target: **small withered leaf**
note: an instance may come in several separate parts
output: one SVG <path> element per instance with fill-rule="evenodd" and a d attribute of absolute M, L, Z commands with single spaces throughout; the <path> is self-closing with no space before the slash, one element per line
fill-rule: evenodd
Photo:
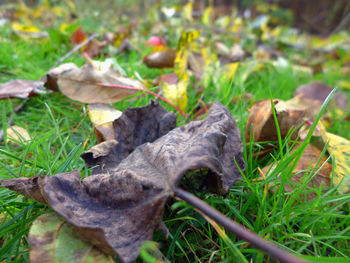
<path fill-rule="evenodd" d="M 39 94 L 45 94 L 46 92 L 42 87 L 44 83 L 42 81 L 24 80 L 20 80 L 16 79 L 18 80 L 12 80 L 8 82 L 0 84 L 0 99 L 15 98 L 26 98 Z"/>
<path fill-rule="evenodd" d="M 95 146 L 81 156 L 89 167 L 98 166 L 94 169 L 94 173 L 106 172 L 111 168 L 117 167 L 121 161 L 127 157 L 136 147 L 147 142 L 152 142 L 164 135 L 176 127 L 176 117 L 173 112 L 169 112 L 156 101 L 151 100 L 150 104 L 144 107 L 127 108 L 120 117 L 113 122 L 114 134 L 116 140 L 101 143 Z"/>
<path fill-rule="evenodd" d="M 159 119 L 151 121 L 148 125 L 140 124 L 145 121 L 143 112 L 134 112 L 148 110 L 156 106 L 152 102 L 148 109 L 131 109 L 124 112 L 125 116 L 120 117 L 116 122 L 121 121 L 115 127 L 118 138 L 114 148 L 103 158 L 99 159 L 97 164 L 104 167 L 82 181 L 77 171 L 45 177 L 43 188 L 49 204 L 52 208 L 74 226 L 88 239 L 85 232 L 89 229 L 96 234 L 89 240 L 95 245 L 104 251 L 110 253 L 107 248 L 112 248 L 122 262 L 131 262 L 138 256 L 140 245 L 145 241 L 152 239 L 153 231 L 161 222 L 165 202 L 173 194 L 181 178 L 187 171 L 203 168 L 209 169 L 211 175 L 216 179 L 215 186 L 210 188 L 221 194 L 226 194 L 234 182 L 241 177 L 236 162 L 242 170 L 245 166 L 242 155 L 243 147 L 239 130 L 229 111 L 222 104 L 214 103 L 204 121 L 194 121 L 181 127 L 173 129 L 160 138 L 155 138 L 164 132 Z M 151 138 L 154 142 L 147 142 L 146 138 Z M 114 160 L 111 155 L 119 155 Z"/>
<path fill-rule="evenodd" d="M 67 223 L 65 219 L 61 217 L 55 212 L 49 212 L 38 217 L 33 223 L 30 229 L 28 237 L 30 246 L 30 262 L 34 263 L 75 262 L 83 262 L 114 263 L 113 259 L 109 256 L 107 256 L 95 247 L 93 247 L 91 243 L 81 240 L 80 236 L 77 235 L 76 230 L 73 226 Z"/>

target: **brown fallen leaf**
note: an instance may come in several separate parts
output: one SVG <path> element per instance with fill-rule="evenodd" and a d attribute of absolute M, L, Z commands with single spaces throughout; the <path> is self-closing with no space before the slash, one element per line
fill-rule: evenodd
<path fill-rule="evenodd" d="M 75 44 L 79 44 L 83 42 L 87 37 L 83 30 L 81 26 L 79 26 L 75 32 L 73 34 L 70 39 L 70 41 L 74 43 Z"/>
<path fill-rule="evenodd" d="M 31 140 L 31 138 L 29 134 L 26 129 L 23 128 L 15 125 L 8 127 L 6 133 L 7 131 L 7 143 L 9 143 L 15 146 L 21 146 L 21 144 L 26 144 L 30 142 Z"/>
<path fill-rule="evenodd" d="M 122 76 L 109 64 L 101 62 L 90 60 L 79 69 L 74 63 L 61 64 L 60 66 L 49 71 L 47 75 L 45 86 L 53 90 L 60 90 L 63 94 L 71 99 L 86 103 L 111 103 L 120 101 L 122 99 L 137 93 L 138 91 L 147 89 L 142 83 L 136 80 Z M 120 88 L 97 85 L 98 83 L 119 85 L 123 87 L 129 87 L 132 89 Z"/>
<path fill-rule="evenodd" d="M 243 102 L 247 104 L 251 104 L 254 98 L 254 95 L 250 93 L 243 93 L 245 94 L 241 94 L 237 96 L 236 96 L 232 99 L 232 103 L 235 104 L 240 103 L 238 102 Z"/>
<path fill-rule="evenodd" d="M 31 96 L 33 96 L 37 94 L 45 94 L 46 92 L 42 87 L 44 83 L 40 81 L 26 80 L 11 80 L 11 81 L 4 83 L 0 84 L 0 99 L 13 98 L 27 98 Z"/>
<path fill-rule="evenodd" d="M 121 116 L 122 112 L 107 104 L 98 103 L 96 104 L 91 104 L 87 106 L 88 114 L 93 125 L 95 129 L 95 133 L 97 140 L 97 142 L 101 142 L 109 140 L 115 139 L 113 128 L 113 121 Z"/>
<path fill-rule="evenodd" d="M 38 182 L 43 181 L 43 185 L 38 187 L 43 196 L 52 208 L 74 226 L 82 231 L 76 231 L 108 254 L 112 252 L 117 253 L 122 262 L 132 262 L 138 255 L 140 246 L 143 242 L 152 238 L 154 228 L 161 222 L 165 201 L 172 195 L 182 176 L 189 170 L 207 168 L 209 172 L 206 179 L 212 183 L 211 187 L 220 193 L 226 193 L 235 181 L 241 176 L 235 162 L 243 169 L 245 165 L 242 156 L 243 149 L 239 130 L 229 111 L 220 104 L 215 102 L 204 121 L 195 121 L 181 127 L 172 130 L 152 143 L 144 143 L 136 147 L 138 139 L 126 132 L 131 128 L 140 126 L 143 114 L 141 109 L 133 111 L 140 111 L 138 116 L 131 110 L 126 112 L 137 116 L 135 124 L 127 117 L 125 121 L 130 121 L 129 125 L 120 127 L 128 137 L 121 136 L 120 138 L 129 140 L 136 148 L 124 159 L 116 161 L 102 172 L 99 171 L 82 180 L 78 171 L 71 172 L 50 176 L 38 177 Z M 19 192 L 28 196 L 29 192 L 25 190 L 25 180 L 32 183 L 34 178 L 3 180 L 2 185 L 16 191 L 19 187 Z M 160 129 L 161 123 L 152 123 Z M 118 144 L 124 144 L 122 139 Z M 123 116 L 117 120 L 124 120 Z"/>
<path fill-rule="evenodd" d="M 316 82 L 315 82 L 308 84 L 299 86 L 295 91 L 294 94 L 295 96 L 301 94 L 305 97 L 313 100 L 317 100 L 323 102 L 333 89 L 333 88 L 322 83 Z M 343 92 L 337 91 L 334 97 L 335 102 L 337 106 L 342 108 L 343 109 L 348 109 L 347 101 L 347 97 L 342 93 Z"/>
<path fill-rule="evenodd" d="M 306 148 L 294 170 L 289 180 L 284 186 L 285 192 L 290 192 L 294 189 L 296 184 L 300 184 L 305 176 L 305 172 L 309 172 L 313 168 L 315 173 L 324 163 L 324 165 L 311 180 L 308 184 L 309 187 L 314 188 L 326 187 L 329 187 L 331 178 L 332 166 L 331 164 L 327 162 L 327 158 L 324 154 L 316 168 L 317 163 L 320 158 L 322 152 L 318 148 L 314 146 L 309 144 Z M 265 167 L 261 170 L 264 174 L 268 172 L 271 168 L 272 171 L 276 165 L 269 166 Z M 268 185 L 270 186 L 270 190 L 273 194 L 277 191 L 278 187 L 274 187 L 276 184 L 272 183 Z M 306 199 L 309 200 L 317 196 L 315 192 L 310 192 L 312 193 L 307 194 Z"/>
<path fill-rule="evenodd" d="M 172 73 L 162 75 L 156 78 L 155 83 L 154 81 L 154 85 L 156 85 L 156 86 L 164 82 L 165 82 L 169 84 L 177 84 L 179 80 L 179 79 L 176 75 L 176 74 L 172 72 Z"/>
<path fill-rule="evenodd" d="M 254 141 L 274 141 L 278 140 L 278 136 L 277 129 L 275 122 L 271 105 L 271 101 L 269 99 L 265 100 L 262 100 L 255 103 L 250 110 L 250 115 L 247 124 L 246 135 L 246 139 L 250 140 L 251 137 Z M 292 128 L 296 129 L 300 124 L 305 113 L 303 109 L 293 108 L 288 108 L 285 102 L 278 99 L 274 99 L 273 102 L 275 108 L 277 120 L 279 125 L 280 133 L 282 138 L 285 138 L 289 132 Z M 298 134 L 294 131 L 291 138 L 296 139 Z"/>
<path fill-rule="evenodd" d="M 113 122 L 113 133 L 115 140 L 111 140 L 97 145 L 93 147 L 87 152 L 81 155 L 88 166 L 95 167 L 94 173 L 105 172 L 118 164 L 140 145 L 154 141 L 176 127 L 176 117 L 174 113 L 166 111 L 158 102 L 152 100 L 150 104 L 147 106 L 139 108 L 127 108 L 120 117 Z"/>
<path fill-rule="evenodd" d="M 274 99 L 274 105 L 282 139 L 286 137 L 291 128 L 295 130 L 290 139 L 297 139 L 298 133 L 302 141 L 309 127 L 308 125 L 302 126 L 303 121 L 308 122 L 312 122 L 322 106 L 322 102 L 304 97 L 303 95 L 299 95 L 287 101 L 283 101 L 278 99 Z M 255 103 L 250 110 L 250 115 L 247 124 L 247 128 L 246 135 L 250 136 L 250 128 L 255 141 L 269 141 L 278 140 L 277 131 L 273 114 L 270 100 L 262 100 Z M 247 137 L 248 141 L 251 137 Z"/>
<path fill-rule="evenodd" d="M 66 220 L 54 212 L 49 212 L 38 217 L 33 223 L 30 229 L 28 237 L 30 246 L 30 263 L 51 263 L 58 262 L 62 263 L 69 262 L 82 262 L 111 263 L 116 262 L 109 256 L 107 256 L 88 242 L 84 242 L 76 233 L 74 227 L 66 222 Z"/>
<path fill-rule="evenodd" d="M 176 55 L 176 51 L 172 49 L 165 49 L 167 50 L 160 51 L 147 55 L 143 58 L 143 62 L 149 67 L 152 68 L 170 68 L 174 67 L 174 63 Z"/>

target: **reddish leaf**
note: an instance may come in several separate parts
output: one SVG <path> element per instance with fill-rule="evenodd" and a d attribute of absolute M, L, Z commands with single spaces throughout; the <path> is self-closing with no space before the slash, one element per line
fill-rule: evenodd
<path fill-rule="evenodd" d="M 74 35 L 72 35 L 70 40 L 74 43 L 77 44 L 81 43 L 86 39 L 86 35 L 83 31 L 81 26 L 79 26 L 77 30 L 72 34 Z"/>
<path fill-rule="evenodd" d="M 0 85 L 0 99 L 11 98 L 27 98 L 31 96 L 33 96 L 37 94 L 45 94 L 46 92 L 42 87 L 44 83 L 42 81 L 22 80 L 11 80 L 11 81 L 1 84 Z"/>
<path fill-rule="evenodd" d="M 158 85 L 163 82 L 165 82 L 169 84 L 177 84 L 179 80 L 176 74 L 172 72 L 173 73 L 165 74 L 160 76 L 156 79 L 154 84 L 157 85 Z"/>

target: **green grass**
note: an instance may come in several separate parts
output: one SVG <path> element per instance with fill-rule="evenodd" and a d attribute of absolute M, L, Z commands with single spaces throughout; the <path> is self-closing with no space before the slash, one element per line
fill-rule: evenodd
<path fill-rule="evenodd" d="M 247 167 L 242 175 L 243 179 L 234 186 L 225 198 L 204 192 L 196 192 L 197 195 L 224 214 L 276 244 L 313 262 L 350 262 L 350 225 L 349 210 L 350 194 L 338 194 L 335 185 L 325 189 L 314 189 L 307 186 L 307 182 L 317 173 L 317 169 L 309 169 L 305 171 L 304 180 L 289 193 L 285 193 L 282 186 L 274 195 L 264 190 L 267 183 L 286 184 L 292 170 L 291 164 L 295 164 L 302 154 L 302 150 L 291 153 L 287 139 L 281 139 L 276 145 L 282 146 L 270 155 L 260 160 L 253 157 L 253 153 L 264 147 L 265 143 L 244 142 L 244 155 Z M 0 179 L 5 179 L 24 176 L 29 177 L 39 174 L 48 175 L 79 169 L 82 175 L 88 175 L 89 171 L 79 155 L 96 144 L 93 129 L 86 112 L 86 105 L 72 101 L 57 92 L 30 98 L 22 112 L 16 115 L 13 122 L 17 125 L 26 128 L 34 140 L 29 144 L 15 147 L 5 142 L 0 145 Z M 187 204 L 181 201 L 172 199 L 167 204 L 163 220 L 170 231 L 168 239 L 156 231 L 153 239 L 158 242 L 162 253 L 172 262 L 221 262 L 274 262 L 267 255 L 228 233 L 229 240 L 216 232 L 210 224 Z M 315 80 L 323 81 L 330 85 L 334 85 L 339 76 L 339 72 L 330 72 L 313 76 L 298 75 L 290 68 L 278 70 L 272 68 L 255 73 L 245 81 L 235 81 L 228 83 L 224 80 L 219 81 L 220 86 L 209 83 L 201 95 L 197 95 L 195 88 L 189 87 L 188 92 L 189 103 L 187 112 L 191 112 L 196 107 L 199 96 L 206 103 L 218 101 L 225 105 L 236 119 L 242 133 L 242 140 L 245 142 L 244 134 L 250 102 L 240 101 L 234 105 L 232 99 L 245 92 L 253 93 L 254 100 L 273 98 L 288 99 L 293 98 L 293 92 L 297 86 Z M 0 188 L 0 262 L 29 262 L 28 231 L 34 219 L 49 210 L 46 206 L 24 198 L 7 189 Z M 54 65 L 57 60 L 69 50 L 68 45 L 59 46 L 48 43 L 28 43 L 18 40 L 10 41 L 5 30 L 0 42 L 0 83 L 13 79 L 39 79 Z M 137 71 L 143 78 L 152 79 L 163 73 L 159 70 L 149 69 L 141 63 L 142 55 L 132 50 L 130 53 L 118 56 L 118 62 L 131 78 Z M 6 121 L 21 100 L 0 100 L 0 127 L 6 131 Z M 146 95 L 130 101 L 126 99 L 113 105 L 122 111 L 128 107 L 144 106 L 154 97 Z M 331 131 L 349 139 L 350 125 L 341 120 L 334 121 Z M 267 174 L 263 181 L 254 180 L 260 177 L 258 168 L 274 162 L 278 166 Z M 75 54 L 65 62 L 73 61 L 80 65 L 85 61 L 80 54 Z M 179 126 L 190 121 L 191 117 L 182 117 L 177 113 Z M 317 193 L 317 198 L 306 200 L 300 193 Z M 239 80 L 245 68 L 241 65 L 235 79 Z M 170 106 L 159 102 L 169 110 L 173 110 Z"/>

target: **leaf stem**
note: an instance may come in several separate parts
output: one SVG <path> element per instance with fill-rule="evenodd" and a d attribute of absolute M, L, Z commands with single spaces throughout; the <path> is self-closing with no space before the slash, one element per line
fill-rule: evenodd
<path fill-rule="evenodd" d="M 95 85 L 107 87 L 113 87 L 117 88 L 133 90 L 137 90 L 145 92 L 155 96 L 160 99 L 162 100 L 177 110 L 181 115 L 185 117 L 187 116 L 180 108 L 173 104 L 165 98 L 156 93 L 153 92 L 149 90 L 135 87 L 124 86 L 115 84 L 96 83 L 95 83 L 94 83 Z"/>
<path fill-rule="evenodd" d="M 256 247 L 264 251 L 273 256 L 283 263 L 304 263 L 307 262 L 298 257 L 288 252 L 268 241 L 259 236 L 255 233 L 246 228 L 242 225 L 237 223 L 219 212 L 200 199 L 190 193 L 178 188 L 174 190 L 176 196 L 183 200 L 192 205 L 199 210 L 204 214 L 215 221 L 220 224 L 229 232 L 233 233 L 238 237 L 249 242 Z"/>

